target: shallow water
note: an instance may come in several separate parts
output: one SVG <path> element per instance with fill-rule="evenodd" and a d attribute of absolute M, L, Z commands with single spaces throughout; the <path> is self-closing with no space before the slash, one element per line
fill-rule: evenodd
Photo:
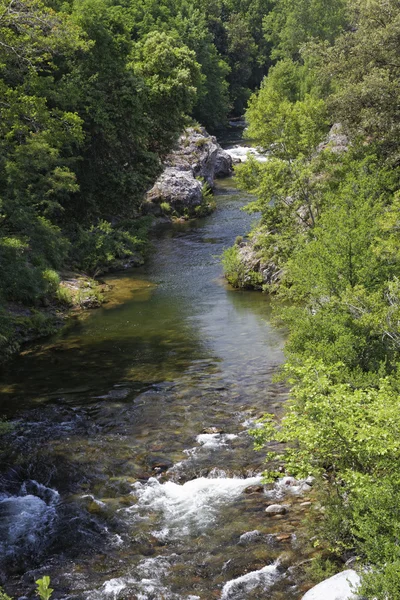
<path fill-rule="evenodd" d="M 285 398 L 285 388 L 271 381 L 282 360 L 282 334 L 271 325 L 268 298 L 258 293 L 233 290 L 223 282 L 219 257 L 223 249 L 250 228 L 253 217 L 240 210 L 249 199 L 235 190 L 231 179 L 218 184 L 217 210 L 209 217 L 194 222 L 162 227 L 157 233 L 151 258 L 145 267 L 108 278 L 112 288 L 107 305 L 84 315 L 41 347 L 32 348 L 11 363 L 2 378 L 0 412 L 16 423 L 13 432 L 3 438 L 0 484 L 0 575 L 7 590 L 15 595 L 32 594 L 34 580 L 45 573 L 51 576 L 56 598 L 174 600 L 199 600 L 296 599 L 300 593 L 291 571 L 279 561 L 284 552 L 294 562 L 301 552 L 296 538 L 302 512 L 302 490 L 284 485 L 268 491 L 260 488 L 263 454 L 254 451 L 248 431 L 264 412 L 278 412 Z M 265 506 L 276 498 L 283 498 L 291 508 L 285 516 L 265 517 Z"/>

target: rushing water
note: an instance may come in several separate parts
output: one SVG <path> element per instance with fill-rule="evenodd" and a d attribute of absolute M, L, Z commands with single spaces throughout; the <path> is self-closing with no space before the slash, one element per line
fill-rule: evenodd
<path fill-rule="evenodd" d="M 248 431 L 264 411 L 279 412 L 286 390 L 271 380 L 282 360 L 282 334 L 270 325 L 268 298 L 258 293 L 231 290 L 222 280 L 219 254 L 250 226 L 253 218 L 239 209 L 248 201 L 229 180 L 219 183 L 216 212 L 199 221 L 164 227 L 158 233 L 152 256 L 146 267 L 108 278 L 113 288 L 105 307 L 83 315 L 63 333 L 12 361 L 2 378 L 1 412 L 16 424 L 7 437 L 1 460 L 0 519 L 0 577 L 7 591 L 17 596 L 33 594 L 34 580 L 45 573 L 51 576 L 56 598 L 155 600 L 244 600 L 262 598 L 293 600 L 301 595 L 289 565 L 298 555 L 296 532 L 303 509 L 304 489 L 283 483 L 269 490 L 260 487 L 263 455 L 254 451 Z M 264 507 L 277 498 L 291 506 L 286 516 L 267 517 Z"/>

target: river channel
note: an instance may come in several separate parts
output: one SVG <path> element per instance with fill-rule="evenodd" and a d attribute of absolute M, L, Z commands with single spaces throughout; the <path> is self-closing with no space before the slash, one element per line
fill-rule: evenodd
<path fill-rule="evenodd" d="M 2 375 L 0 413 L 13 421 L 15 429 L 5 436 L 0 479 L 0 580 L 10 596 L 33 598 L 34 580 L 46 573 L 51 576 L 54 598 L 92 600 L 262 600 L 296 600 L 302 595 L 290 565 L 299 560 L 298 529 L 306 493 L 298 486 L 281 483 L 262 489 L 263 454 L 254 450 L 249 431 L 264 412 L 278 412 L 287 395 L 283 385 L 272 381 L 282 361 L 283 334 L 271 325 L 268 297 L 256 292 L 231 290 L 222 277 L 220 253 L 249 228 L 254 218 L 241 210 L 248 200 L 229 179 L 218 183 L 216 212 L 200 220 L 161 227 L 154 242 L 154 250 L 145 267 L 107 278 L 112 287 L 107 304 L 78 318 L 63 332 L 12 361 Z M 289 505 L 288 514 L 269 517 L 264 508 L 275 500 Z"/>

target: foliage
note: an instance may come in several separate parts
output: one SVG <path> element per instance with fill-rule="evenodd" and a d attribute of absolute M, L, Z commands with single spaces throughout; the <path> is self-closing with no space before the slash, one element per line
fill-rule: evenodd
<path fill-rule="evenodd" d="M 261 212 L 260 224 L 252 234 L 262 260 L 280 268 L 280 284 L 273 287 L 276 320 L 287 328 L 286 363 L 281 374 L 291 388 L 285 417 L 278 423 L 273 415 L 266 415 L 260 428 L 253 431 L 259 449 L 273 441 L 281 443 L 282 452 L 268 454 L 268 479 L 279 476 L 275 465 L 285 463 L 286 472 L 299 476 L 316 475 L 316 493 L 325 510 L 312 524 L 315 544 L 334 553 L 334 564 L 350 551 L 360 556 L 360 563 L 370 567 L 364 574 L 361 595 L 382 600 L 399 598 L 399 457 L 400 272 L 399 241 L 398 50 L 400 6 L 397 0 L 300 1 L 278 0 L 263 22 L 267 38 L 273 45 L 272 58 L 279 59 L 248 104 L 249 135 L 269 154 L 265 164 L 250 159 L 237 170 L 239 185 L 256 196 L 247 209 Z M 237 247 L 229 250 L 224 263 L 236 274 L 242 266 Z M 324 577 L 332 564 L 316 566 L 316 577 Z M 326 141 L 327 125 L 339 122 L 337 127 Z M 246 273 L 241 273 L 241 281 L 246 281 Z"/>
<path fill-rule="evenodd" d="M 135 221 L 131 222 L 126 221 L 118 226 L 113 227 L 108 221 L 101 221 L 95 226 L 93 226 L 89 229 L 80 229 L 74 245 L 74 253 L 73 258 L 79 268 L 92 275 L 107 271 L 110 267 L 115 266 L 117 259 L 128 259 L 136 254 L 139 260 L 141 260 L 141 252 L 145 251 L 147 228 L 145 222 L 141 224 Z"/>
<path fill-rule="evenodd" d="M 50 586 L 50 576 L 44 576 L 43 578 L 38 580 L 35 582 L 37 586 L 36 593 L 40 600 L 50 600 L 51 597 L 54 590 Z M 11 600 L 13 599 L 3 592 L 2 588 L 0 588 L 0 600 Z"/>
<path fill-rule="evenodd" d="M 53 591 L 54 591 L 50 586 L 50 577 L 46 576 L 43 577 L 43 578 L 36 581 L 37 587 L 37 595 L 39 596 L 40 600 L 50 600 Z"/>
<path fill-rule="evenodd" d="M 300 50 L 305 43 L 311 39 L 333 41 L 346 24 L 347 10 L 347 0 L 275 0 L 273 10 L 267 14 L 264 20 L 264 29 L 267 39 L 272 43 L 272 57 L 289 57 L 298 58 Z"/>
<path fill-rule="evenodd" d="M 374 140 L 380 150 L 393 163 L 398 163 L 399 153 L 399 92 L 397 83 L 400 72 L 398 39 L 400 34 L 400 7 L 397 0 L 372 0 L 367 2 L 360 0 L 351 0 L 350 5 L 351 11 L 348 31 L 342 34 L 331 47 L 318 49 L 321 75 L 331 78 L 334 92 L 329 101 L 336 117 L 355 135 Z"/>
<path fill-rule="evenodd" d="M 245 271 L 244 266 L 240 258 L 239 251 L 238 247 L 236 245 L 226 249 L 223 254 L 221 260 L 223 267 L 225 276 L 229 283 L 234 287 L 243 287 L 244 285 Z"/>

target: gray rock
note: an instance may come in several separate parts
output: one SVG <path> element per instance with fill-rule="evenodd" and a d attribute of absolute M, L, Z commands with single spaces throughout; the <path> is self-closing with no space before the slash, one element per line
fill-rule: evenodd
<path fill-rule="evenodd" d="M 320 583 L 308 591 L 302 598 L 302 600 L 356 600 L 357 596 L 355 592 L 360 583 L 360 577 L 353 569 L 348 569 Z"/>
<path fill-rule="evenodd" d="M 209 135 L 204 128 L 188 128 L 179 139 L 177 146 L 166 158 L 164 162 L 164 171 L 147 194 L 143 206 L 144 212 L 158 216 L 162 214 L 160 203 L 167 202 L 173 210 L 180 215 L 186 208 L 190 212 L 202 203 L 202 195 L 203 179 L 213 189 L 215 177 L 229 176 L 232 172 L 232 160 L 228 153 L 223 150 L 217 142 L 215 137 Z"/>
<path fill-rule="evenodd" d="M 159 205 L 163 202 L 168 202 L 173 209 L 179 212 L 185 207 L 193 208 L 201 204 L 202 200 L 202 183 L 194 178 L 192 171 L 184 171 L 174 167 L 167 167 L 153 187 L 148 193 L 146 198 L 145 209 L 150 205 Z M 147 212 L 155 212 L 156 215 L 157 211 L 148 210 Z"/>
<path fill-rule="evenodd" d="M 215 163 L 215 167 L 214 174 L 216 178 L 222 177 L 226 177 L 232 174 L 233 166 L 233 162 L 231 156 L 226 151 L 221 148 L 219 148 L 216 158 Z"/>
<path fill-rule="evenodd" d="M 202 430 L 202 433 L 205 434 L 220 434 L 224 433 L 222 428 L 211 426 L 212 427 L 207 427 Z"/>
<path fill-rule="evenodd" d="M 347 152 L 349 148 L 350 143 L 348 138 L 346 134 L 344 133 L 342 125 L 339 123 L 335 123 L 332 127 L 326 139 L 318 147 L 318 153 L 328 148 L 332 152 L 336 153 L 340 153 Z"/>
<path fill-rule="evenodd" d="M 244 269 L 245 274 L 249 274 L 244 276 L 244 284 L 250 284 L 253 280 L 251 276 L 251 272 L 261 273 L 261 281 L 258 283 L 251 283 L 251 287 L 258 289 L 262 289 L 263 284 L 273 284 L 277 282 L 281 275 L 281 271 L 277 265 L 271 260 L 267 262 L 262 258 L 262 247 L 264 243 L 264 239 L 260 239 L 258 235 L 254 235 L 248 240 L 240 244 L 238 255 Z"/>
<path fill-rule="evenodd" d="M 304 494 L 309 493 L 312 489 L 312 487 L 306 483 L 302 483 L 301 486 L 301 493 Z"/>
<path fill-rule="evenodd" d="M 214 136 L 210 136 L 206 130 L 202 127 L 194 127 L 186 129 L 179 139 L 177 148 L 166 158 L 165 165 L 170 166 L 184 170 L 191 170 L 194 176 L 203 178 L 213 188 L 215 177 L 227 176 L 232 173 L 232 160 L 228 153 L 223 150 Z"/>
<path fill-rule="evenodd" d="M 287 510 L 285 506 L 274 504 L 272 505 L 268 506 L 265 510 L 266 513 L 270 515 L 281 515 L 286 514 Z"/>

